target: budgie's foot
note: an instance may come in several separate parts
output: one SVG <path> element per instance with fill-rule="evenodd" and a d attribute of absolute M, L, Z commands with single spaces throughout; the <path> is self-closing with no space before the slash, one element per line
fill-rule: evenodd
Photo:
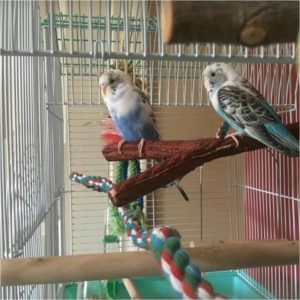
<path fill-rule="evenodd" d="M 239 146 L 239 142 L 237 138 L 235 136 L 236 133 L 233 133 L 226 135 L 225 138 L 232 138 L 236 144 L 236 148 L 237 147 Z"/>
<path fill-rule="evenodd" d="M 118 148 L 118 152 L 119 154 L 123 154 L 122 148 L 123 146 L 126 142 L 126 141 L 122 139 L 122 140 L 119 141 L 117 148 Z"/>
<path fill-rule="evenodd" d="M 143 149 L 145 145 L 145 140 L 146 139 L 142 138 L 139 143 L 138 148 L 139 156 L 141 157 L 143 153 Z"/>

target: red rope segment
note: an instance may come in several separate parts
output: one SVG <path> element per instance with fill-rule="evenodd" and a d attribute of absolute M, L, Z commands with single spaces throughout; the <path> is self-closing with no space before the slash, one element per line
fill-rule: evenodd
<path fill-rule="evenodd" d="M 170 141 L 166 142 L 162 141 L 146 141 L 144 149 L 144 153 L 143 157 L 139 157 L 137 143 L 126 143 L 122 149 L 123 154 L 119 154 L 117 148 L 117 144 L 112 144 L 105 147 L 103 151 L 104 157 L 108 160 L 123 160 L 143 158 L 168 158 L 159 164 L 133 177 L 114 185 L 108 194 L 111 201 L 117 206 L 123 206 L 129 203 L 134 199 L 147 194 L 157 189 L 170 183 L 176 179 L 184 176 L 199 166 L 205 163 L 221 157 L 225 157 L 234 155 L 249 151 L 265 148 L 266 146 L 251 138 L 247 137 L 235 136 L 240 143 L 236 147 L 236 142 L 231 138 L 222 139 L 210 138 L 201 139 L 193 141 Z M 294 136 L 298 137 L 299 133 L 299 123 L 288 124 L 287 127 Z"/>

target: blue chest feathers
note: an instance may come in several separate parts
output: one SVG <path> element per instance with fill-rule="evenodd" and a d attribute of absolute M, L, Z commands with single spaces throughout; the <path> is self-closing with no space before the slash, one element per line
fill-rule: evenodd
<path fill-rule="evenodd" d="M 146 119 L 144 115 L 140 109 L 137 109 L 124 116 L 119 116 L 113 111 L 111 111 L 111 115 L 115 125 L 119 133 L 124 140 L 134 142 L 140 141 L 143 138 L 147 140 L 159 140 L 159 135 L 151 119 Z"/>
<path fill-rule="evenodd" d="M 140 122 L 140 112 L 138 109 L 124 116 L 120 117 L 113 111 L 111 112 L 111 116 L 116 127 L 119 133 L 124 140 L 128 141 L 132 141 L 132 142 L 141 140 L 142 138 L 139 128 Z"/>

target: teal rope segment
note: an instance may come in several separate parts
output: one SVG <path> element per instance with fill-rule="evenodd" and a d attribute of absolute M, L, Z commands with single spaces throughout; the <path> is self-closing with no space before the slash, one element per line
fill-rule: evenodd
<path fill-rule="evenodd" d="M 127 161 L 117 161 L 115 164 L 115 182 L 118 183 L 127 179 L 127 175 L 129 162 Z"/>
<path fill-rule="evenodd" d="M 146 248 L 146 234 L 140 233 L 143 231 L 147 231 L 147 221 L 144 215 L 143 210 L 143 197 L 139 197 L 136 201 L 132 202 L 126 206 L 121 208 L 112 208 L 117 211 L 118 209 L 119 217 L 123 224 L 128 236 L 130 236 L 134 244 L 139 247 Z M 123 181 L 129 177 L 135 176 L 136 174 L 140 173 L 140 162 L 137 160 L 132 160 L 128 161 L 119 161 L 115 163 L 116 167 L 116 175 L 115 175 L 117 182 Z M 137 227 L 138 225 L 140 230 L 136 230 L 131 234 L 132 229 Z"/>
<path fill-rule="evenodd" d="M 94 189 L 95 191 L 108 193 L 107 192 L 113 187 L 113 183 L 108 179 L 104 177 L 98 176 L 91 176 L 83 175 L 79 173 L 75 172 L 73 172 L 70 176 L 71 180 L 84 185 L 88 188 Z"/>

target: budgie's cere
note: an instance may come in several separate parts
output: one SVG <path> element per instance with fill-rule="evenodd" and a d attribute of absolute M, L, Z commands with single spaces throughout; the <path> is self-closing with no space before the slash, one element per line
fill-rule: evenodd
<path fill-rule="evenodd" d="M 140 141 L 139 146 L 139 153 L 141 157 L 145 140 L 159 140 L 160 136 L 158 132 L 153 112 L 147 96 L 135 85 L 130 76 L 120 70 L 109 70 L 101 75 L 99 82 L 101 88 L 101 92 L 112 119 L 122 139 L 118 146 L 120 152 L 125 141 L 135 142 Z M 186 201 L 188 198 L 177 181 L 173 182 L 178 188 Z"/>
<path fill-rule="evenodd" d="M 280 118 L 259 92 L 244 78 L 228 65 L 224 63 L 216 63 L 206 67 L 203 73 L 204 84 L 212 104 L 217 113 L 224 119 L 224 121 L 238 133 L 249 136 L 260 141 L 260 142 L 289 156 L 299 156 L 299 142 L 289 132 L 282 123 Z"/>

